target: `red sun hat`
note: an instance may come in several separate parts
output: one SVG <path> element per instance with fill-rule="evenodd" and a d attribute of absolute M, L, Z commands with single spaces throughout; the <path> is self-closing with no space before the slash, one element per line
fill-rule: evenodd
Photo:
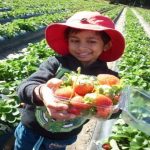
<path fill-rule="evenodd" d="M 64 23 L 55 23 L 51 24 L 46 28 L 45 32 L 46 40 L 48 44 L 53 50 L 59 54 L 64 55 L 65 55 L 69 54 L 68 45 L 68 43 L 65 37 L 65 33 L 64 35 L 65 30 L 69 27 L 77 29 L 86 30 L 100 31 L 104 31 L 108 34 L 111 39 L 112 44 L 111 48 L 106 51 L 103 51 L 101 55 L 99 57 L 100 60 L 108 62 L 114 61 L 121 57 L 122 53 L 123 54 L 125 47 L 125 40 L 122 34 L 118 31 L 115 28 L 114 22 L 109 18 L 105 16 L 103 16 L 98 12 L 85 11 L 81 11 L 76 13 L 71 17 Z"/>

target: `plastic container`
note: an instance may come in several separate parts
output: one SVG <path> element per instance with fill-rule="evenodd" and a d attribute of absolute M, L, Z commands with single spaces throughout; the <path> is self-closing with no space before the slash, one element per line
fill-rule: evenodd
<path fill-rule="evenodd" d="M 81 115 L 74 119 L 59 121 L 61 120 L 56 120 L 51 117 L 46 109 L 46 107 L 37 107 L 36 110 L 35 115 L 38 122 L 43 128 L 49 131 L 54 133 L 59 132 L 69 132 L 76 128 L 80 126 L 87 121 L 88 117 Z M 68 100 L 63 98 L 57 97 L 57 103 L 63 103 L 68 104 Z M 66 113 L 66 111 L 65 111 L 61 113 Z"/>
<path fill-rule="evenodd" d="M 117 112 L 119 109 L 119 102 L 117 105 L 101 107 L 98 107 L 92 106 L 88 109 L 79 109 L 80 113 L 77 117 L 77 118 L 69 120 L 65 120 L 61 121 L 55 120 L 48 114 L 48 112 L 45 107 L 37 107 L 35 115 L 36 115 L 36 118 L 40 125 L 47 130 L 53 132 L 68 132 L 80 126 L 87 121 L 87 120 L 93 118 L 91 117 L 95 117 L 100 120 L 106 120 L 110 118 L 112 114 Z M 64 103 L 69 105 L 69 109 L 71 106 L 68 99 L 60 98 L 62 97 L 57 97 L 57 103 Z M 62 113 L 66 113 L 65 111 Z"/>
<path fill-rule="evenodd" d="M 112 114 L 118 112 L 121 103 L 123 103 L 120 101 L 124 99 L 121 99 L 121 95 L 118 103 L 119 104 L 114 105 L 106 106 L 108 105 L 104 106 L 97 106 L 90 104 L 89 103 L 89 107 L 84 109 L 85 108 L 76 107 L 77 111 L 79 111 L 80 112 L 79 117 L 84 117 L 90 119 L 93 117 L 94 117 L 100 120 L 106 120 L 110 118 Z M 57 103 L 63 103 L 68 105 L 70 109 L 73 105 L 70 104 L 70 100 L 68 99 L 67 99 L 60 97 L 55 96 L 56 98 Z"/>
<path fill-rule="evenodd" d="M 97 107 L 96 106 L 97 111 L 98 112 L 96 112 L 92 115 L 90 116 L 93 117 L 94 117 L 100 120 L 104 120 L 102 121 L 107 120 L 111 117 L 111 116 L 119 111 L 119 104 L 111 106 Z"/>
<path fill-rule="evenodd" d="M 78 117 L 74 119 L 61 121 L 56 120 L 52 118 L 51 117 L 48 113 L 45 107 L 37 107 L 35 115 L 38 122 L 43 128 L 51 132 L 55 132 L 53 133 L 60 132 L 69 132 L 85 123 L 86 122 L 88 118 L 81 116 Z"/>
<path fill-rule="evenodd" d="M 124 93 L 122 98 L 123 98 L 122 102 L 120 106 L 120 107 L 123 111 L 121 115 L 122 115 L 122 119 L 128 124 L 131 125 L 136 128 L 149 135 L 150 135 L 150 93 L 141 89 L 134 87 L 126 87 L 123 92 Z"/>
<path fill-rule="evenodd" d="M 52 132 L 68 132 L 76 128 L 86 122 L 87 119 L 92 119 L 90 118 L 95 117 L 100 120 L 106 120 L 110 118 L 112 114 L 117 112 L 119 109 L 119 104 L 117 96 L 119 97 L 122 86 L 118 82 L 118 78 L 115 85 L 115 83 L 111 84 L 105 79 L 105 83 L 100 83 L 100 75 L 98 79 L 96 76 L 90 76 L 81 74 L 77 74 L 73 72 L 74 73 L 63 75 L 61 86 L 58 84 L 60 86 L 60 90 L 57 86 L 56 90 L 55 87 L 56 86 L 52 80 L 46 85 L 55 91 L 53 96 L 56 98 L 55 102 L 60 103 L 64 103 L 68 105 L 69 106 L 68 110 L 63 111 L 62 113 L 72 113 L 78 116 L 77 117 L 77 118 L 69 120 L 65 120 L 61 121 L 53 119 L 47 111 L 45 107 L 37 107 L 35 115 L 37 120 L 42 127 Z M 54 95 L 61 96 L 72 97 L 72 99 L 66 99 L 62 97 L 57 97 Z M 111 79 L 113 78 L 111 75 Z M 90 105 L 89 107 L 86 105 Z M 106 75 L 101 75 L 104 76 Z M 108 79 L 108 74 L 107 77 Z M 99 97 L 96 96 L 98 95 Z M 78 98 L 76 97 L 79 96 Z"/>

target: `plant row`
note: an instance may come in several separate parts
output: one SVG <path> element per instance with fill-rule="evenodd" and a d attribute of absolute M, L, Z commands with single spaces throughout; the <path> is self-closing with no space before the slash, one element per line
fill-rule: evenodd
<path fill-rule="evenodd" d="M 31 0 L 23 0 L 25 1 L 17 0 L 13 1 L 7 0 L 4 1 L 2 0 L 0 2 L 0 8 L 5 8 L 18 9 L 20 7 L 32 8 L 36 7 L 39 8 L 45 6 L 49 6 L 53 3 L 60 3 L 62 4 L 68 0 L 60 0 L 62 1 L 56 0 L 57 1 L 51 0 L 35 0 L 37 1 Z"/>
<path fill-rule="evenodd" d="M 115 21 L 116 17 L 117 18 L 124 8 L 124 6 L 118 6 L 120 7 L 116 7 L 115 9 L 102 13 L 107 16 L 108 16 L 113 20 Z"/>
<path fill-rule="evenodd" d="M 132 85 L 140 88 L 140 87 L 144 89 L 149 91 L 150 89 L 150 75 L 149 77 L 150 72 L 149 67 L 150 69 L 150 64 L 149 49 L 150 45 L 149 40 L 150 40 L 145 33 L 138 20 L 129 10 L 127 13 L 127 19 L 125 28 L 126 42 L 126 49 L 124 55 L 121 60 L 119 66 L 120 73 L 122 77 L 126 79 L 126 82 L 130 85 Z"/>
<path fill-rule="evenodd" d="M 3 12 L 0 12 L 1 16 L 0 19 L 11 19 L 9 18 L 15 19 L 20 18 L 24 16 L 29 17 L 35 15 L 49 14 L 49 13 L 57 11 L 61 9 L 61 10 L 65 10 L 70 9 L 69 7 L 73 5 L 75 5 L 73 1 L 69 1 L 69 2 L 67 1 L 63 3 L 61 1 L 58 5 L 58 1 L 54 1 L 50 3 L 47 3 L 47 5 L 35 7 L 31 7 L 23 6 L 16 8 L 18 9 L 14 8 L 10 11 L 6 12 L 7 11 Z M 113 8 L 115 6 L 111 5 L 110 5 L 106 3 L 100 3 L 98 4 L 100 8 L 102 11 Z"/>
<path fill-rule="evenodd" d="M 24 34 L 27 32 L 33 31 L 32 32 L 39 30 L 38 29 L 44 28 L 47 24 L 58 21 L 63 20 L 72 12 L 62 12 L 61 14 L 59 13 L 52 14 L 50 15 L 44 15 L 32 18 L 26 19 L 22 19 L 14 20 L 13 22 L 4 24 L 2 25 L 0 25 L 0 29 L 1 41 L 6 39 L 10 39 L 19 35 Z"/>
<path fill-rule="evenodd" d="M 150 9 L 138 8 L 134 9 L 137 10 L 141 16 L 146 20 L 144 21 L 148 21 L 146 22 L 150 24 Z"/>

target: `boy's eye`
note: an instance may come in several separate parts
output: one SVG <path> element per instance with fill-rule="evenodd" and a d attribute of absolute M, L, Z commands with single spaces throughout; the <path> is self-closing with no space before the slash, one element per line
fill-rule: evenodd
<path fill-rule="evenodd" d="M 80 41 L 76 39 L 70 39 L 69 41 L 73 43 L 78 43 Z"/>
<path fill-rule="evenodd" d="M 89 40 L 88 43 L 96 43 L 98 41 L 93 40 Z"/>

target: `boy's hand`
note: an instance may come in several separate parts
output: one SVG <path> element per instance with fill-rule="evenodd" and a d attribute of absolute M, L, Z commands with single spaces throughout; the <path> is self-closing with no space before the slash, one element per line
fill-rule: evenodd
<path fill-rule="evenodd" d="M 42 98 L 42 100 L 47 109 L 47 110 L 51 117 L 57 120 L 67 120 L 72 119 L 76 117 L 76 115 L 69 113 L 68 113 L 67 109 L 68 111 L 68 105 L 63 103 L 58 102 L 58 100 L 53 96 L 53 92 L 52 89 L 50 89 L 45 83 L 40 89 L 40 94 Z"/>

